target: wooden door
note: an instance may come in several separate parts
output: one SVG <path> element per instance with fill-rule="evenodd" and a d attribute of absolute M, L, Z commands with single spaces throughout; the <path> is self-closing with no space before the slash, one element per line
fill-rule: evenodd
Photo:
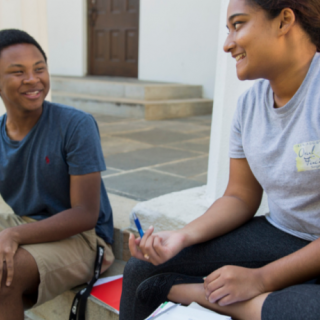
<path fill-rule="evenodd" d="M 88 41 L 89 47 L 89 74 L 94 75 L 102 75 L 128 77 L 138 77 L 138 53 L 139 19 L 139 0 L 88 0 L 88 19 L 89 37 Z"/>

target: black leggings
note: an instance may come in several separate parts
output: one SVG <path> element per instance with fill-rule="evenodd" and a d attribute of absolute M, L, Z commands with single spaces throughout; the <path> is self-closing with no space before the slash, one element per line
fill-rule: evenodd
<path fill-rule="evenodd" d="M 225 235 L 207 242 L 195 245 L 185 249 L 169 261 L 159 266 L 153 266 L 152 264 L 131 258 L 124 269 L 124 278 L 120 309 L 120 320 L 143 320 L 154 310 L 137 299 L 135 293 L 140 283 L 146 279 L 157 274 L 170 272 L 204 277 L 221 267 L 227 265 L 233 265 L 251 268 L 258 268 L 292 253 L 310 243 L 290 235 L 274 227 L 263 217 L 257 217 L 235 230 Z M 309 320 L 320 319 L 320 286 L 316 284 L 303 284 L 284 289 L 270 294 L 263 305 L 262 314 L 262 320 L 275 320 L 279 319 L 298 320 Z"/>

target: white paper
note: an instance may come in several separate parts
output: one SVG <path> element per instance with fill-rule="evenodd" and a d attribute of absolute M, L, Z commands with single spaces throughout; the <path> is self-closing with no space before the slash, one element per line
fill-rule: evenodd
<path fill-rule="evenodd" d="M 186 308 L 191 308 L 199 310 L 201 310 L 208 313 L 211 313 L 214 312 L 208 309 L 203 307 L 195 302 L 193 302 Z"/>
<path fill-rule="evenodd" d="M 123 277 L 123 275 L 117 275 L 115 276 L 102 278 L 98 279 L 94 285 L 94 287 L 97 286 L 107 283 L 112 281 L 117 280 Z"/>
<path fill-rule="evenodd" d="M 175 306 L 179 306 L 174 303 L 170 302 L 169 302 L 161 309 L 160 310 L 161 305 L 148 317 L 144 320 L 153 319 L 157 318 L 158 320 L 159 315 L 165 312 L 170 308 L 174 307 Z"/>
<path fill-rule="evenodd" d="M 209 312 L 193 308 L 183 307 L 184 306 L 179 306 L 170 310 L 158 317 L 157 316 L 157 320 L 211 320 L 228 320 L 232 319 L 230 317 L 221 315 L 214 312 Z"/>

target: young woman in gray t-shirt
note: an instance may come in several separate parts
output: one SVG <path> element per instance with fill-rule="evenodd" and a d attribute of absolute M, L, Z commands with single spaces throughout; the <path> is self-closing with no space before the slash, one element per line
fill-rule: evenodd
<path fill-rule="evenodd" d="M 143 319 L 165 300 L 188 304 L 195 301 L 206 307 L 238 319 L 273 319 L 318 319 L 320 312 L 320 287 L 315 281 L 320 275 L 320 211 L 318 203 L 320 194 L 317 174 L 320 167 L 320 116 L 319 112 L 320 98 L 318 91 L 320 75 L 320 18 L 320 1 L 313 0 L 230 0 L 227 19 L 229 33 L 223 49 L 237 60 L 237 76 L 242 80 L 263 78 L 251 90 L 241 97 L 232 129 L 230 152 L 230 178 L 225 194 L 212 205 L 206 213 L 180 230 L 156 233 L 150 228 L 140 240 L 131 235 L 128 243 L 133 257 L 126 265 L 120 315 L 120 319 Z M 269 194 L 270 214 L 266 217 L 253 218 L 261 202 L 263 188 Z"/>

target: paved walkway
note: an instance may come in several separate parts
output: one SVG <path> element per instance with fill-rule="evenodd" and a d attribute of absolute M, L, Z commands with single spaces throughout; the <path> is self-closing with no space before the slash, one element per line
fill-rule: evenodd
<path fill-rule="evenodd" d="M 209 142 L 211 123 L 211 115 L 170 120 L 154 121 L 147 121 L 139 119 L 132 119 L 94 114 L 100 129 L 102 146 L 108 170 L 102 173 L 103 180 L 109 193 L 140 201 L 147 200 L 165 194 L 199 186 L 206 184 L 207 177 Z"/>

